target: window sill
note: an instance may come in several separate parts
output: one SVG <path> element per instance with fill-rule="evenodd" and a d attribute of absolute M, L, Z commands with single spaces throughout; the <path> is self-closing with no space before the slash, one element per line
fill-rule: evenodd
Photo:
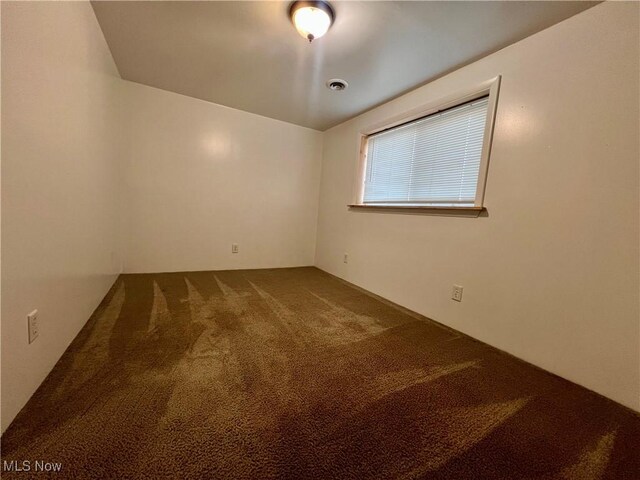
<path fill-rule="evenodd" d="M 436 215 L 472 217 L 486 216 L 486 208 L 482 207 L 468 206 L 441 206 L 413 205 L 409 206 L 395 205 L 379 205 L 357 204 L 348 205 L 350 210 L 362 212 L 394 213 L 413 214 Z"/>

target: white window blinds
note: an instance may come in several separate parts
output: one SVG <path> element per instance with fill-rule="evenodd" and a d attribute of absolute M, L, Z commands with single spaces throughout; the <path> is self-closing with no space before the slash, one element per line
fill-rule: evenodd
<path fill-rule="evenodd" d="M 363 204 L 382 204 L 421 205 L 425 204 L 448 205 L 474 205 L 484 138 L 488 101 L 488 96 L 372 135 L 367 138 L 367 152 Z"/>

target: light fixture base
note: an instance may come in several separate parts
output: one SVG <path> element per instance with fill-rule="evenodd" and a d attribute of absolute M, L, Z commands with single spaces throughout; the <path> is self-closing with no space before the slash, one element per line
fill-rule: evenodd
<path fill-rule="evenodd" d="M 320 0 L 299 0 L 291 3 L 289 10 L 289 16 L 292 23 L 299 33 L 310 42 L 324 35 L 335 21 L 335 12 L 328 2 Z M 307 11 L 316 13 L 315 19 L 313 14 L 303 15 L 307 12 L 298 12 L 305 8 Z M 320 11 L 321 20 L 320 25 L 318 25 L 317 11 Z M 297 16 L 297 12 L 301 14 Z M 317 31 L 313 31 L 314 27 Z"/>

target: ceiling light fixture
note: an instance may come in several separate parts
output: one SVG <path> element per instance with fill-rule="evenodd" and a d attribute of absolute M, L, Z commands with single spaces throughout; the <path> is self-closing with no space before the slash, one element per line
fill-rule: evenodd
<path fill-rule="evenodd" d="M 295 27 L 300 34 L 311 42 L 315 39 L 319 38 L 326 33 L 334 21 L 335 17 L 334 11 L 327 1 L 296 1 L 291 4 L 289 11 L 289 15 Z"/>

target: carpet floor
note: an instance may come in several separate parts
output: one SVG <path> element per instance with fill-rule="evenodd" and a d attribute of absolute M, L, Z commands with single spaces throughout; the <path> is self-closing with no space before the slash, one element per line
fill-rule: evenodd
<path fill-rule="evenodd" d="M 4 464 L 3 478 L 26 478 L 34 473 L 36 460 L 61 463 L 61 472 L 38 473 L 37 478 L 190 479 L 580 479 L 640 479 L 640 415 L 596 394 L 463 335 L 369 295 L 316 268 L 122 275 L 39 389 L 2 437 L 2 461 L 32 461 L 30 473 L 11 473 Z"/>

